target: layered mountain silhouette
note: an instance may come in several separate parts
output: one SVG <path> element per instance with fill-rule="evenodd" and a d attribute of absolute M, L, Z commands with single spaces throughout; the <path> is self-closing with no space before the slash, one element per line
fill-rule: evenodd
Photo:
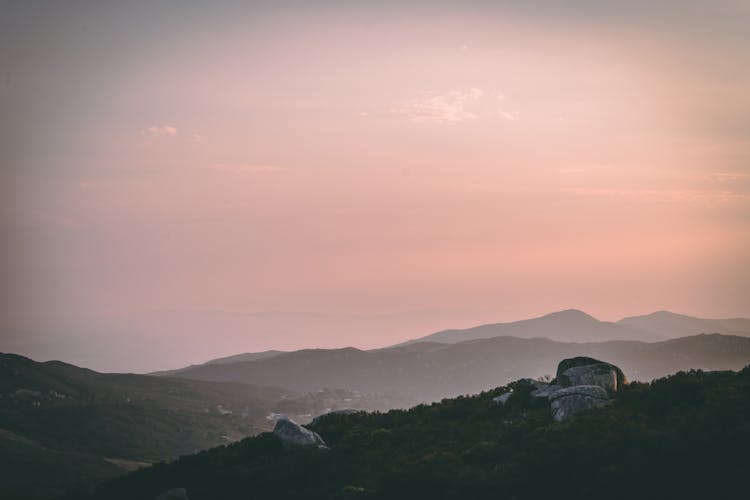
<path fill-rule="evenodd" d="M 615 322 L 601 321 L 582 311 L 574 309 L 569 309 L 530 319 L 513 322 L 488 324 L 464 329 L 449 329 L 405 342 L 399 345 L 428 341 L 447 343 L 455 343 L 470 340 L 506 336 L 526 338 L 542 337 L 565 342 L 591 342 L 611 340 L 639 340 L 652 342 L 702 333 L 718 333 L 743 336 L 750 336 L 750 319 L 739 318 L 733 319 L 704 319 L 663 311 L 641 316 L 628 317 Z"/>
<path fill-rule="evenodd" d="M 696 368 L 718 370 L 741 368 L 750 362 L 750 338 L 716 334 L 701 334 L 662 342 L 618 341 L 583 343 L 560 342 L 542 338 L 498 337 L 472 340 L 451 344 L 423 342 L 397 347 L 368 351 L 351 348 L 302 350 L 278 355 L 261 360 L 222 364 L 201 365 L 181 371 L 179 376 L 198 380 L 243 382 L 259 385 L 275 385 L 298 391 L 314 391 L 326 388 L 340 388 L 365 392 L 384 393 L 416 403 L 436 401 L 446 397 L 482 391 L 524 376 L 543 376 L 558 359 L 582 355 L 608 360 L 622 367 L 632 379 L 645 381 L 681 370 Z"/>
<path fill-rule="evenodd" d="M 479 391 L 531 374 L 541 376 L 553 360 L 576 355 L 589 355 L 607 358 L 621 365 L 634 379 L 647 381 L 680 370 L 695 368 L 710 369 L 739 369 L 750 361 L 750 333 L 750 319 L 703 319 L 662 311 L 643 316 L 628 317 L 616 322 L 601 321 L 580 310 L 569 309 L 522 321 L 484 325 L 466 329 L 445 330 L 387 348 L 365 351 L 353 348 L 331 349 L 309 349 L 291 352 L 269 351 L 261 353 L 246 353 L 172 371 L 156 373 L 199 380 L 244 382 L 257 385 L 275 385 L 298 391 L 314 391 L 326 388 L 336 388 L 377 393 L 388 393 L 394 398 L 414 402 L 428 402 L 447 397 Z"/>
<path fill-rule="evenodd" d="M 750 319 L 744 318 L 716 319 L 708 319 L 698 318 L 666 311 L 658 311 L 651 314 L 640 316 L 627 317 L 617 322 L 617 324 L 664 337 L 672 338 L 703 333 L 715 333 L 744 336 L 750 336 Z"/>

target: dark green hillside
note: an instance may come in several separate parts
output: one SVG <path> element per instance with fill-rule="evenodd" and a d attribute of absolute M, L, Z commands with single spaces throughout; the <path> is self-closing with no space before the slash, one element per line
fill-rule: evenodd
<path fill-rule="evenodd" d="M 76 488 L 96 483 L 123 473 L 122 467 L 107 461 L 103 458 L 89 454 L 52 450 L 8 431 L 0 430 L 0 499 L 34 499 L 53 498 L 60 495 L 68 487 Z"/>
<path fill-rule="evenodd" d="M 323 420 L 314 429 L 324 438 L 331 449 L 283 449 L 273 434 L 266 434 L 139 471 L 100 487 L 96 499 L 150 499 L 170 488 L 185 487 L 191 500 L 324 498 L 397 499 L 589 499 L 665 499 L 748 498 L 745 477 L 750 461 L 750 367 L 738 372 L 683 372 L 648 384 L 634 383 L 619 391 L 613 405 L 584 413 L 566 423 L 553 423 L 547 405 L 532 402 L 528 386 L 512 384 L 517 394 L 504 406 L 491 402 L 503 389 L 382 414 L 335 415 Z"/>
<path fill-rule="evenodd" d="M 315 394 L 299 395 L 283 389 L 252 386 L 240 383 L 218 383 L 127 374 L 104 374 L 56 361 L 39 363 L 24 357 L 10 354 L 0 354 L 0 498 L 4 500 L 53 498 L 71 489 L 79 490 L 138 466 L 168 460 L 247 437 L 269 429 L 272 424 L 266 417 L 271 413 L 283 412 L 293 415 L 316 415 L 339 405 L 358 404 L 365 408 L 381 408 L 391 403 L 344 391 L 327 391 Z"/>
<path fill-rule="evenodd" d="M 132 460 L 153 461 L 195 452 L 230 439 L 238 439 L 265 429 L 265 417 L 278 401 L 293 394 L 280 389 L 254 387 L 243 384 L 219 384 L 125 374 L 103 374 L 59 362 L 38 363 L 20 356 L 0 354 L 0 427 L 37 442 L 47 448 Z"/>

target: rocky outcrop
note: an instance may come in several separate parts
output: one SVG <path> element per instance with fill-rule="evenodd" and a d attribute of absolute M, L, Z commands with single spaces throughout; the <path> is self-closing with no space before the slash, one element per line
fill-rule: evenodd
<path fill-rule="evenodd" d="M 277 436 L 285 447 L 311 447 L 326 448 L 325 442 L 318 434 L 298 424 L 292 420 L 287 418 L 280 418 L 276 423 L 273 434 Z"/>
<path fill-rule="evenodd" d="M 621 369 L 616 366 L 593 358 L 578 357 L 563 360 L 559 363 L 555 383 L 552 384 L 531 379 L 523 379 L 516 382 L 517 386 L 525 386 L 531 389 L 530 396 L 535 400 L 548 402 L 555 421 L 561 422 L 587 409 L 602 407 L 612 402 L 611 395 L 628 382 Z M 513 396 L 514 392 L 508 392 L 492 399 L 494 402 L 504 404 Z"/>
<path fill-rule="evenodd" d="M 597 385 L 609 391 L 614 392 L 627 383 L 627 379 L 621 369 L 614 365 L 593 358 L 585 357 L 576 357 L 561 361 L 558 366 L 556 378 L 557 384 L 566 387 L 582 385 Z"/>

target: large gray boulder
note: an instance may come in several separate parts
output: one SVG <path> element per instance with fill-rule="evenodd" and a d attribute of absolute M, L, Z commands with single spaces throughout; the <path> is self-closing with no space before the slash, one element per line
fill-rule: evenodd
<path fill-rule="evenodd" d="M 606 390 L 600 386 L 596 385 L 580 385 L 570 387 L 562 388 L 556 391 L 554 395 L 550 397 L 551 402 L 550 406 L 553 418 L 556 422 L 562 422 L 585 410 L 601 407 L 611 403 L 611 400 Z"/>
<path fill-rule="evenodd" d="M 614 392 L 618 390 L 627 383 L 627 379 L 621 369 L 614 365 L 593 358 L 585 357 L 576 357 L 561 361 L 558 366 L 556 378 L 557 385 L 564 387 L 578 386 L 583 385 L 593 385 L 601 387 L 607 391 Z"/>
<path fill-rule="evenodd" d="M 273 434 L 277 436 L 285 447 L 326 447 L 325 443 L 321 437 L 316 433 L 298 424 L 292 420 L 287 418 L 280 418 L 276 423 Z"/>

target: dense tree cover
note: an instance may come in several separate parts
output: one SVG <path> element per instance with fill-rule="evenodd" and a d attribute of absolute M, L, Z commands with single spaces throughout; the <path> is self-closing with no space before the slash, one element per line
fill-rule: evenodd
<path fill-rule="evenodd" d="M 748 498 L 745 473 L 750 462 L 750 366 L 739 372 L 682 372 L 649 384 L 633 383 L 618 393 L 612 405 L 585 413 L 566 423 L 553 423 L 547 404 L 535 402 L 521 383 L 469 397 L 461 397 L 410 409 L 378 413 L 329 416 L 313 428 L 329 443 L 329 450 L 310 449 L 284 450 L 274 435 L 266 434 L 138 471 L 101 486 L 94 497 L 104 499 L 151 499 L 168 488 L 185 487 L 191 500 L 320 498 L 325 499 L 484 499 L 605 498 L 622 499 Z M 516 393 L 505 406 L 493 403 L 491 398 L 511 388 Z"/>

